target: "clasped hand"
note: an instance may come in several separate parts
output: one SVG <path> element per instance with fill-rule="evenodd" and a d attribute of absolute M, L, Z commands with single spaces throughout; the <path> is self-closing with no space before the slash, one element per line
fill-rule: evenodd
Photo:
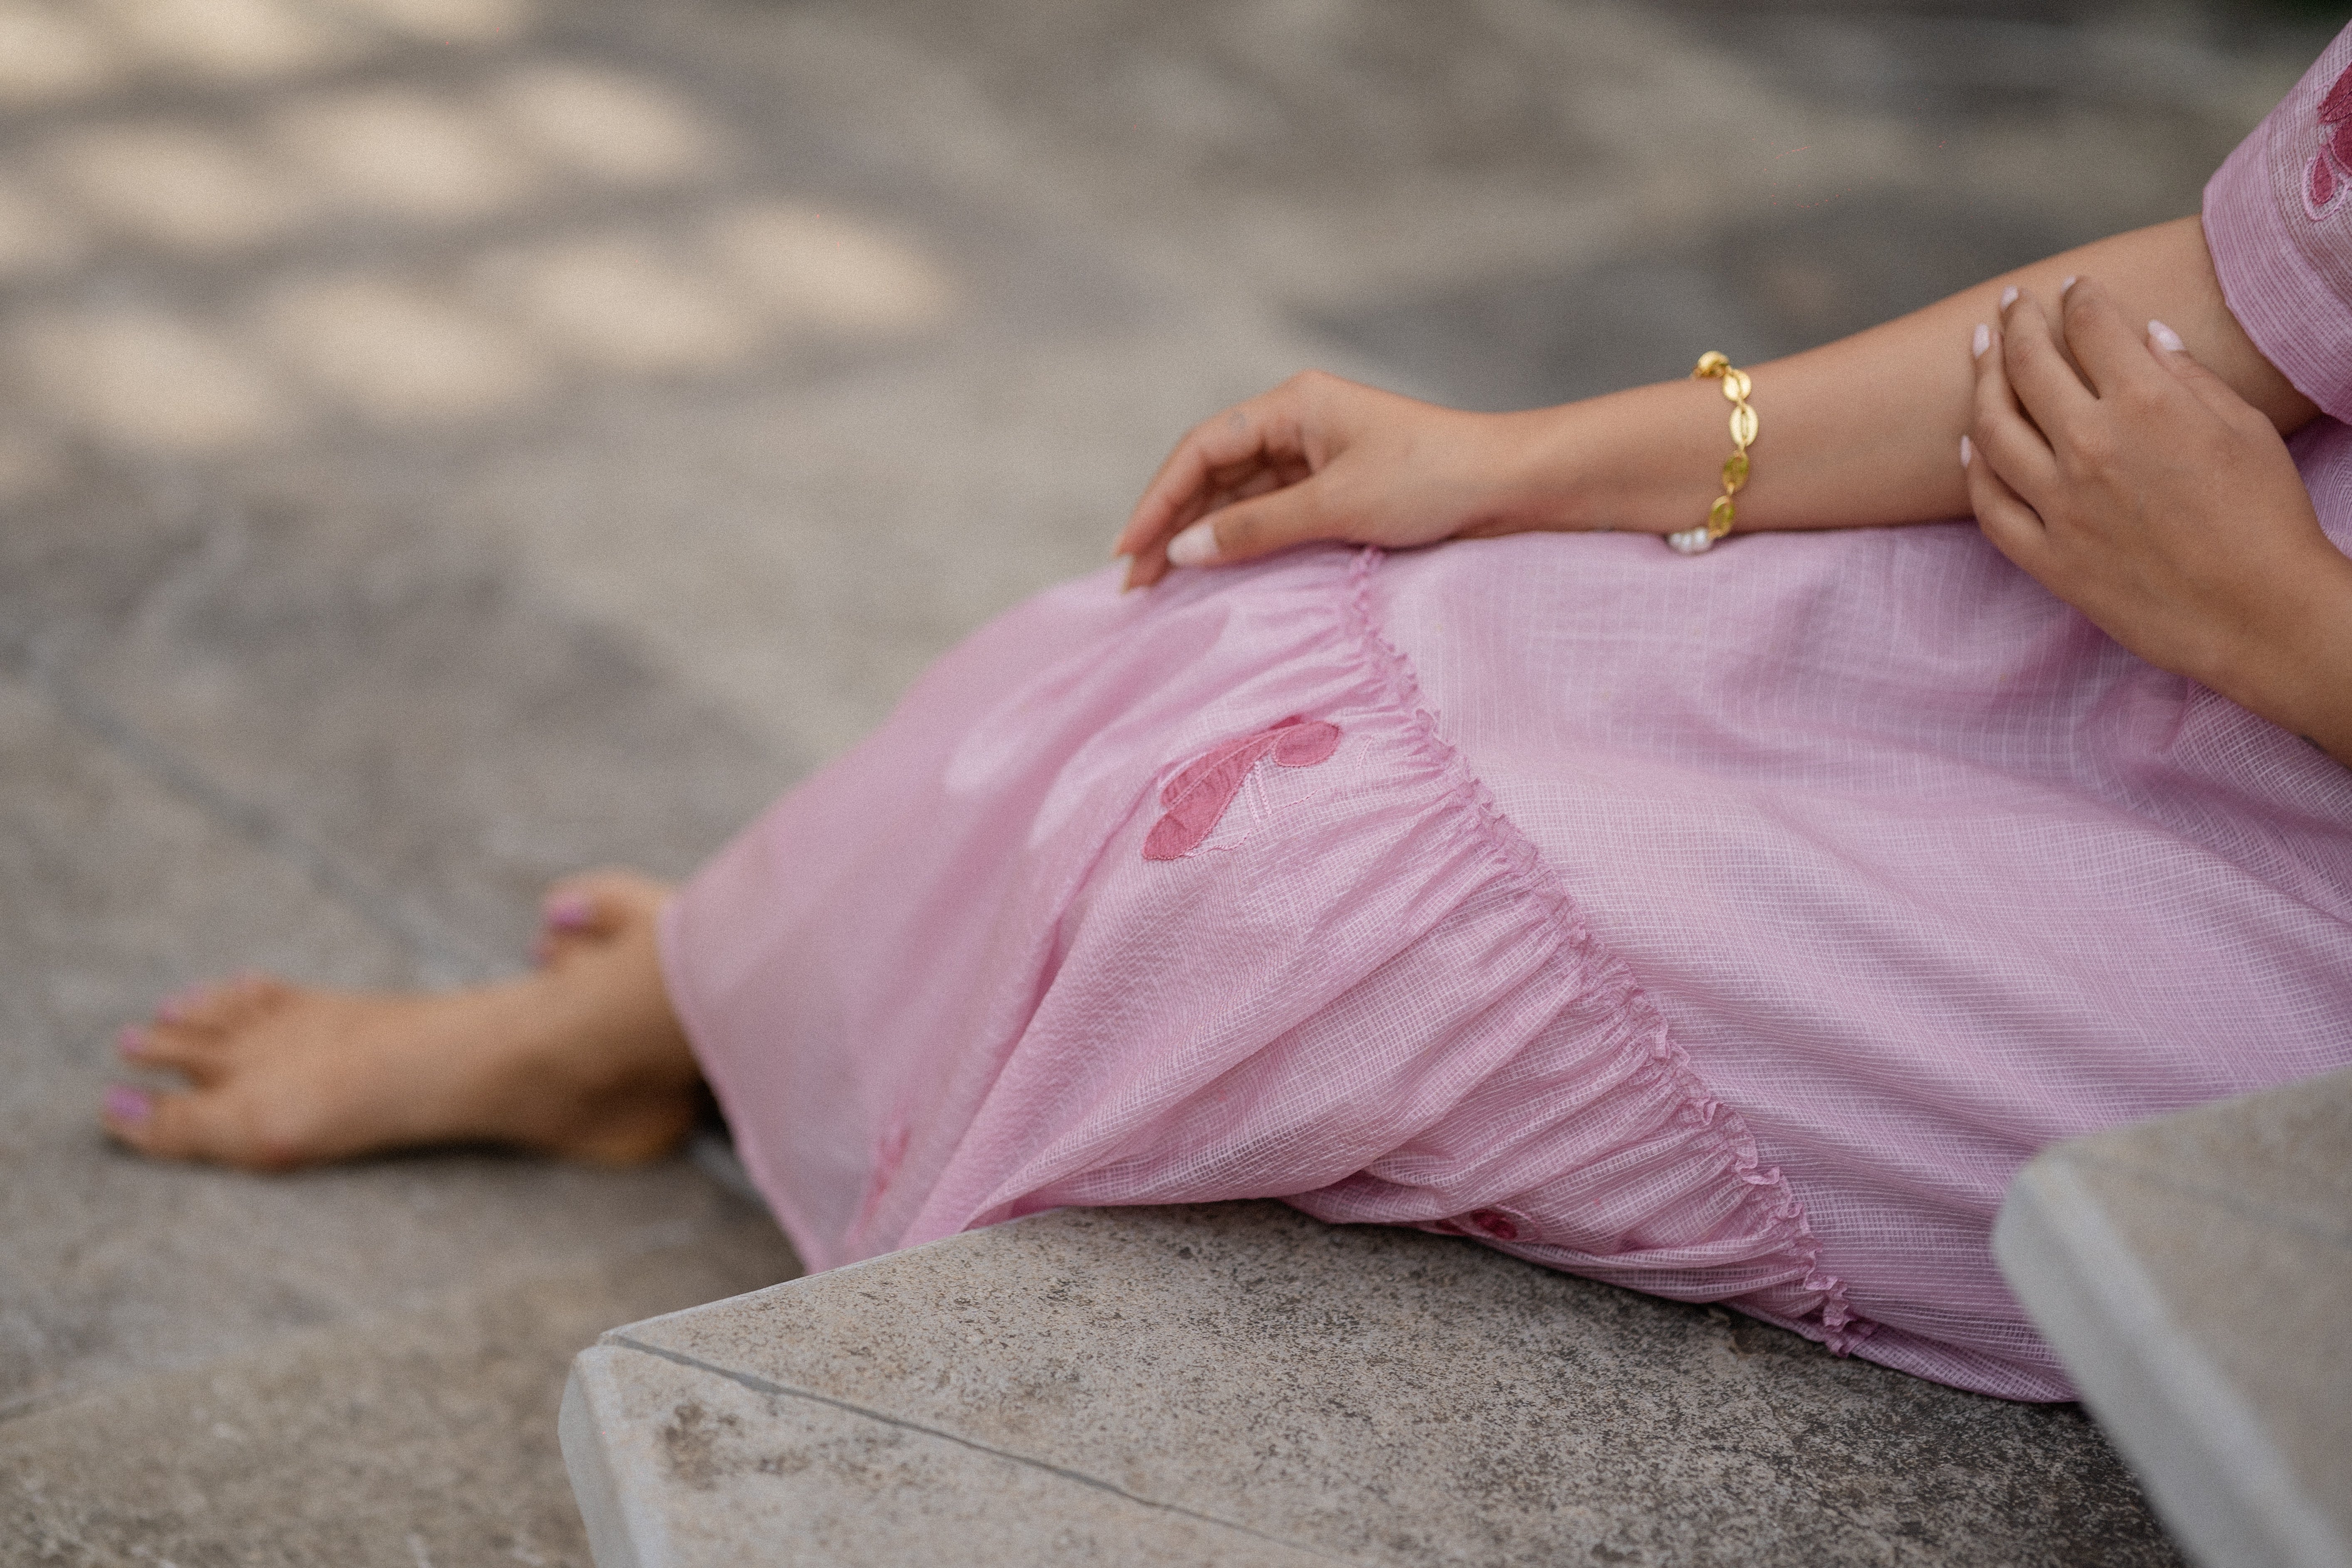
<path fill-rule="evenodd" d="M 2179 336 L 2153 321 L 2144 335 L 2088 278 L 2064 289 L 2054 322 L 2033 295 L 2011 290 L 1999 325 L 1977 328 L 1975 397 L 1969 435 L 1961 444 L 1969 495 L 1984 535 L 2017 564 L 2148 662 L 2200 680 L 2279 721 L 2293 724 L 2310 674 L 2306 634 L 2340 611 L 2347 563 L 2323 534 L 2298 472 L 2272 421 L 2180 348 Z"/>

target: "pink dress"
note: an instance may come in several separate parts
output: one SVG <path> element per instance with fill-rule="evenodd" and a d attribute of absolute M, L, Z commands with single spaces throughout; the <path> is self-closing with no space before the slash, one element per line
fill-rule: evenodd
<path fill-rule="evenodd" d="M 2352 773 L 2305 742 L 2129 655 L 1958 524 L 1742 538 L 1688 560 L 1647 537 L 1531 535 L 1390 556 L 1327 547 L 1120 596 L 1108 572 L 1055 588 L 988 626 L 929 671 L 878 734 L 791 793 L 698 874 L 664 919 L 667 982 L 749 1167 L 810 1267 L 822 1268 L 1050 1207 L 1281 1197 L 1326 1220 L 1408 1225 L 1474 1237 L 1538 1263 L 1686 1300 L 1717 1300 L 1889 1366 L 2012 1398 L 2068 1398 L 2069 1384 L 1995 1272 L 1988 1233 L 2007 1180 L 2044 1142 L 2352 1063 Z M 2260 346 L 2326 412 L 2293 446 L 2332 539 L 2352 541 L 2352 29 L 2208 188 L 2207 227 L 2228 299 Z"/>

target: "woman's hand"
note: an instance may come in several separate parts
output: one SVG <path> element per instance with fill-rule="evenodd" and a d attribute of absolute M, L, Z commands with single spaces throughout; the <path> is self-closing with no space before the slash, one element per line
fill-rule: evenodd
<path fill-rule="evenodd" d="M 2150 663 L 2192 678 L 2343 755 L 2352 741 L 2345 628 L 2352 624 L 2352 563 L 2326 539 L 2286 447 L 2271 420 L 2187 353 L 2168 327 L 2149 321 L 2145 340 L 2096 282 L 2084 279 L 2063 292 L 2057 325 L 2030 292 L 2005 302 L 2000 329 L 1979 328 L 1970 439 L 1963 444 L 1969 494 L 1983 533 L 2011 560 Z"/>
<path fill-rule="evenodd" d="M 1115 552 L 1130 557 L 1128 587 L 1150 585 L 1174 565 L 1194 566 L 1244 561 L 1307 541 L 1335 540 L 1399 548 L 1537 525 L 1526 480 L 1534 416 L 1471 414 L 1443 408 L 1311 371 L 1199 424 L 1181 440 L 1148 487 L 1116 543 Z"/>

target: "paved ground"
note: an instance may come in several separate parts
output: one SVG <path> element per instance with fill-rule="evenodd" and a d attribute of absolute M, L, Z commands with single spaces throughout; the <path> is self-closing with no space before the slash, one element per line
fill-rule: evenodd
<path fill-rule="evenodd" d="M 562 1363 L 601 1327 L 783 1278 L 794 1265 L 761 1218 L 685 1163 L 622 1175 L 457 1152 L 278 1182 L 151 1168 L 108 1150 L 91 1128 L 113 1028 L 178 983 L 249 964 L 349 982 L 458 982 L 520 963 L 536 888 L 564 868 L 616 858 L 681 873 L 775 790 L 865 730 L 920 664 L 991 612 L 1097 558 L 1139 482 L 1185 423 L 1310 363 L 1485 406 L 1523 404 L 1676 373 L 1705 346 L 1750 358 L 1836 333 L 2062 244 L 2191 210 L 2202 175 L 2314 54 L 2331 18 L 2259 9 L 1893 6 L 1379 0 L 0 0 L 0 1561 L 90 1563 L 578 1563 L 582 1549 L 551 1440 Z"/>

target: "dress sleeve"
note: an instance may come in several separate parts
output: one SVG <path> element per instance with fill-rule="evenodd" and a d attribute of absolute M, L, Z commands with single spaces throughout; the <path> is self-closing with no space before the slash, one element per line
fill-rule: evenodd
<path fill-rule="evenodd" d="M 2347 26 L 2270 115 L 2245 139 L 2208 183 L 2202 201 L 2205 234 L 2227 304 L 2257 347 L 2301 392 L 2336 419 L 2352 423 L 2352 26 Z"/>

